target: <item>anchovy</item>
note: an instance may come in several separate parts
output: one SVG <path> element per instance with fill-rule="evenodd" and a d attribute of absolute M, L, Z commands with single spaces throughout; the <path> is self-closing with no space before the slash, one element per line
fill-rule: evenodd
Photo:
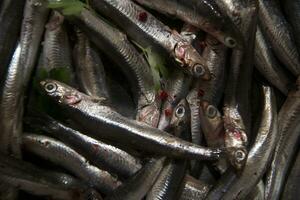
<path fill-rule="evenodd" d="M 224 91 L 225 81 L 225 77 L 227 49 L 223 44 L 218 42 L 216 39 L 211 36 L 207 35 L 204 41 L 207 46 L 206 47 L 203 52 L 203 54 L 207 59 L 207 65 L 211 73 L 211 79 L 209 82 L 199 81 L 199 90 L 198 90 L 200 94 L 202 99 L 209 102 L 210 103 L 215 106 L 219 105 L 222 96 Z"/>
<path fill-rule="evenodd" d="M 48 171 L 40 168 L 24 161 L 22 161 L 12 157 L 0 154 L 1 161 L 0 166 L 0 176 L 1 184 L 6 183 L 14 187 L 16 187 L 29 193 L 40 196 L 46 196 L 51 197 L 55 199 L 68 200 L 85 200 L 87 195 L 91 194 L 90 192 L 86 193 L 89 189 L 84 185 L 76 179 L 66 174 L 54 172 L 55 171 Z"/>
<path fill-rule="evenodd" d="M 287 19 L 287 20 L 292 27 L 293 33 L 294 38 L 297 45 L 297 50 L 300 51 L 300 25 L 298 19 L 299 21 L 300 15 L 299 11 L 300 9 L 300 1 L 298 0 L 287 0 L 285 1 L 284 1 L 283 5 L 285 13 L 284 13 Z"/>
<path fill-rule="evenodd" d="M 273 49 L 277 56 L 284 65 L 297 77 L 300 73 L 300 65 L 299 54 L 295 45 L 293 36 L 289 30 L 289 26 L 280 8 L 279 2 L 271 0 L 266 0 L 262 1 L 259 1 L 259 22 L 261 25 L 263 33 L 265 33 L 267 38 L 271 42 Z"/>
<path fill-rule="evenodd" d="M 48 133 L 52 136 L 59 139 L 67 145 L 68 145 L 90 161 L 97 167 L 109 171 L 118 176 L 122 177 L 127 178 L 133 175 L 142 168 L 141 161 L 128 153 L 111 145 L 102 142 L 94 139 L 83 134 L 59 122 L 47 115 L 39 114 L 33 117 L 27 117 L 26 121 L 30 126 Z"/>
<path fill-rule="evenodd" d="M 186 160 L 171 160 L 169 159 L 159 175 L 155 183 L 150 190 L 147 195 L 146 200 L 158 200 L 173 199 L 178 196 L 178 190 L 186 172 L 187 164 Z M 190 113 L 188 104 L 186 100 L 182 99 L 175 108 L 171 119 L 170 126 L 172 132 L 175 136 L 183 138 L 188 137 L 188 133 L 187 130 L 190 123 Z"/>
<path fill-rule="evenodd" d="M 24 93 L 27 88 L 32 71 L 37 57 L 37 53 L 43 32 L 45 22 L 49 12 L 43 3 L 27 0 L 26 2 L 22 25 L 20 43 L 16 50 L 9 69 L 8 75 L 6 76 L 5 85 L 2 93 L 1 106 L 1 139 L 1 151 L 4 152 L 13 153 L 18 156 L 20 156 L 20 150 L 19 148 L 21 131 L 21 127 L 23 112 L 23 103 Z"/>
<path fill-rule="evenodd" d="M 43 50 L 43 66 L 39 66 L 44 69 L 50 74 L 56 71 L 61 70 L 66 71 L 66 74 L 70 75 L 67 80 L 63 80 L 67 83 L 75 86 L 75 78 L 73 75 L 74 70 L 71 63 L 72 62 L 71 58 L 71 47 L 70 47 L 68 34 L 66 29 L 64 16 L 62 16 L 58 11 L 53 11 L 46 25 L 46 29 L 44 37 Z"/>
<path fill-rule="evenodd" d="M 104 199 L 107 200 L 123 200 L 142 199 L 148 191 L 149 189 L 153 184 L 160 172 L 163 166 L 165 161 L 165 157 L 161 157 L 163 158 L 153 158 L 136 174 L 125 182 L 108 196 Z"/>
<path fill-rule="evenodd" d="M 109 100 L 110 95 L 109 94 L 108 87 L 106 82 L 106 78 L 103 64 L 99 55 L 99 53 L 93 46 L 86 35 L 81 31 L 77 27 L 76 32 L 77 39 L 73 51 L 73 57 L 75 61 L 75 69 L 81 90 L 88 95 L 103 98 Z"/>
<path fill-rule="evenodd" d="M 227 46 L 231 48 L 238 46 L 239 48 L 243 48 L 244 42 L 240 32 L 230 18 L 222 13 L 217 4 L 211 0 L 205 1 L 189 0 L 191 1 L 177 0 L 167 0 L 163 1 L 159 0 L 154 0 L 150 1 L 144 0 L 134 0 L 141 4 L 158 11 L 169 15 L 174 16 L 194 26 L 199 28 L 217 38 L 221 42 Z"/>
<path fill-rule="evenodd" d="M 279 138 L 279 134 L 277 132 L 277 125 L 278 127 L 277 118 L 276 102 L 275 98 L 274 93 L 271 88 L 267 86 L 263 86 L 263 100 L 262 119 L 254 145 L 250 149 L 246 163 L 241 173 L 238 178 L 231 186 L 226 192 L 222 199 L 244 199 L 252 190 L 258 183 L 263 176 L 272 158 L 272 154 L 275 148 L 277 142 Z"/>
<path fill-rule="evenodd" d="M 300 126 L 299 122 L 300 118 L 300 100 L 299 102 L 300 95 L 299 91 L 300 87 L 300 78 L 298 78 L 295 89 L 290 91 L 286 100 L 280 111 L 278 116 L 279 130 L 279 140 L 276 146 L 275 152 L 272 161 L 271 166 L 267 173 L 266 180 L 265 199 L 279 199 L 281 192 L 283 189 L 284 183 L 293 158 L 297 151 L 297 147 L 300 135 Z"/>
<path fill-rule="evenodd" d="M 134 146 L 136 148 L 166 156 L 178 157 L 190 159 L 218 159 L 222 153 L 222 149 L 210 149 L 196 145 L 177 138 L 157 129 L 151 127 L 143 124 L 143 123 L 128 119 L 115 112 L 108 106 L 101 104 L 101 100 L 90 97 L 78 91 L 71 87 L 57 81 L 51 80 L 45 80 L 40 83 L 47 95 L 57 103 L 66 109 L 72 119 L 81 124 L 89 125 L 84 128 L 98 138 L 104 138 Z M 99 134 L 99 130 L 101 130 L 101 134 Z"/>
<path fill-rule="evenodd" d="M 230 163 L 238 169 L 241 169 L 245 162 L 247 155 L 247 151 L 246 147 L 248 142 L 247 135 L 250 135 L 251 129 L 250 105 L 249 98 L 250 100 L 252 66 L 254 43 L 255 39 L 257 15 L 257 2 L 254 0 L 243 2 L 239 0 L 221 0 L 216 2 L 222 11 L 227 14 L 241 31 L 247 46 L 243 51 L 237 49 L 233 51 L 232 56 L 231 54 L 230 68 L 227 79 L 227 84 L 225 89 L 224 104 L 223 112 L 224 110 L 225 136 L 225 146 L 227 147 Z M 244 155 L 242 160 L 235 155 Z"/>
<path fill-rule="evenodd" d="M 205 101 L 200 101 L 199 114 L 200 120 L 202 124 L 201 128 L 206 142 L 208 146 L 208 147 L 212 147 L 219 148 L 224 147 L 225 143 L 224 142 L 225 133 L 224 126 L 224 122 L 220 112 L 219 111 L 216 107 L 209 103 Z M 216 163 L 217 169 L 221 172 L 219 173 L 224 173 L 228 167 L 227 162 L 225 159 L 221 159 Z"/>
<path fill-rule="evenodd" d="M 199 89 L 199 85 L 197 80 L 195 84 L 194 82 L 192 88 L 186 97 L 186 99 L 189 105 L 190 114 L 191 118 L 190 121 L 190 131 L 191 137 L 190 139 L 192 143 L 196 144 L 201 145 L 202 141 L 203 134 L 201 128 L 200 115 L 199 110 L 200 104 Z M 191 167 L 190 172 L 192 176 L 198 177 L 201 171 L 200 168 L 202 164 L 198 161 L 191 160 Z"/>
<path fill-rule="evenodd" d="M 23 12 L 25 1 L 2 0 L 0 6 L 0 25 L 1 29 L 0 36 L 0 72 L 0 86 L 2 87 L 3 82 L 5 78 L 4 77 L 7 71 L 7 68 L 9 64 L 17 44 L 20 29 L 22 20 Z M 3 89 L 0 89 L 0 94 L 2 90 Z"/>
<path fill-rule="evenodd" d="M 165 92 L 167 93 L 167 97 L 164 102 L 162 107 L 162 111 L 159 122 L 158 127 L 161 130 L 165 130 L 168 128 L 172 115 L 173 111 L 175 107 L 179 102 L 180 100 L 186 96 L 191 82 L 191 78 L 181 72 L 177 70 L 175 70 L 171 76 L 169 80 L 167 80 L 166 84 L 166 88 Z"/>
<path fill-rule="evenodd" d="M 210 74 L 205 62 L 205 59 L 193 48 L 191 44 L 187 41 L 177 32 L 173 30 L 173 31 L 140 6 L 129 0 L 117 1 L 119 0 L 107 0 L 103 1 L 91 0 L 91 5 L 102 14 L 109 18 L 126 32 L 129 36 L 132 39 L 141 45 L 145 48 L 150 47 L 155 48 L 166 56 L 170 56 L 185 72 L 197 77 L 199 77 L 205 80 L 210 80 Z"/>
<path fill-rule="evenodd" d="M 256 34 L 255 49 L 255 56 L 254 58 L 255 66 L 265 78 L 284 94 L 287 95 L 289 88 L 292 84 L 290 79 L 287 74 L 282 68 L 277 60 L 269 43 L 266 39 L 261 31 L 261 30 L 260 26 L 259 28 L 258 26 Z"/>
<path fill-rule="evenodd" d="M 54 139 L 44 136 L 36 135 L 32 134 L 28 134 L 23 137 L 23 145 L 25 149 L 29 152 L 37 155 L 58 165 L 62 166 L 74 174 L 79 177 L 93 187 L 97 188 L 102 192 L 107 194 L 117 188 L 121 183 L 109 173 L 98 168 L 90 164 L 86 159 L 69 147 L 62 143 Z"/>
<path fill-rule="evenodd" d="M 150 68 L 145 60 L 128 40 L 125 34 L 120 31 L 106 22 L 102 19 L 98 17 L 90 10 L 84 7 L 79 14 L 70 16 L 66 18 L 79 27 L 99 49 L 118 65 L 124 73 L 129 81 L 132 88 L 132 91 L 135 96 L 135 100 L 140 108 L 151 103 L 155 100 L 155 91 L 153 85 L 153 79 L 151 75 Z"/>

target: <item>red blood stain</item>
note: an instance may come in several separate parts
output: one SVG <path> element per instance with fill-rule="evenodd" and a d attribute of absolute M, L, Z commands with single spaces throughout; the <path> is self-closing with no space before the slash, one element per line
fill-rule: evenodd
<path fill-rule="evenodd" d="M 172 110 L 169 108 L 168 108 L 164 110 L 165 116 L 170 117 L 172 114 Z"/>
<path fill-rule="evenodd" d="M 198 97 L 203 97 L 205 93 L 202 89 L 199 89 L 198 92 Z"/>
<path fill-rule="evenodd" d="M 163 90 L 161 92 L 160 90 L 159 97 L 161 100 L 166 100 L 168 97 L 169 96 L 168 93 Z"/>
<path fill-rule="evenodd" d="M 233 135 L 236 139 L 241 140 L 242 135 L 241 137 L 241 132 L 237 130 L 235 130 L 231 133 L 233 133 Z"/>
<path fill-rule="evenodd" d="M 177 57 L 178 55 L 179 59 L 183 59 L 185 56 L 185 52 L 186 54 L 185 49 L 185 48 L 181 46 L 177 49 Z"/>
<path fill-rule="evenodd" d="M 138 15 L 138 20 L 142 22 L 146 22 L 148 17 L 148 14 L 145 12 L 140 12 Z"/>

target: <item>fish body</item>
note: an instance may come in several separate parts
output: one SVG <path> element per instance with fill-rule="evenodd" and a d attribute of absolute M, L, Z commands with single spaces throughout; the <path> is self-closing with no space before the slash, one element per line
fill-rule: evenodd
<path fill-rule="evenodd" d="M 60 140 L 71 147 L 83 156 L 89 160 L 91 160 L 91 163 L 100 168 L 110 172 L 118 176 L 123 178 L 127 178 L 135 174 L 142 167 L 141 162 L 139 159 L 120 149 L 113 146 L 87 136 L 80 132 L 71 128 L 60 122 L 46 115 L 37 115 L 39 116 L 27 118 L 26 120 L 29 125 L 33 127 L 46 132 L 52 136 Z"/>
<path fill-rule="evenodd" d="M 139 3 L 148 7 L 169 15 L 174 16 L 186 22 L 187 23 L 199 28 L 204 31 L 208 33 L 216 38 L 221 42 L 227 46 L 231 48 L 236 47 L 242 48 L 244 44 L 242 39 L 241 34 L 235 25 L 228 16 L 224 15 L 218 6 L 216 2 L 210 0 L 206 1 L 202 1 L 192 0 L 188 1 L 180 0 L 167 0 L 163 1 L 157 0 L 150 1 L 144 0 L 134 0 Z"/>
<path fill-rule="evenodd" d="M 54 163 L 62 166 L 80 178 L 88 184 L 96 188 L 104 193 L 108 193 L 118 187 L 121 183 L 109 173 L 98 168 L 90 164 L 86 159 L 69 147 L 62 143 L 54 139 L 44 136 L 30 134 L 23 137 L 23 145 L 26 150 L 30 152 Z"/>
<path fill-rule="evenodd" d="M 90 3 L 97 11 L 109 18 L 126 32 L 130 38 L 145 48 L 151 47 L 154 48 L 164 56 L 170 58 L 187 73 L 196 77 L 206 80 L 210 80 L 210 73 L 203 58 L 193 47 L 189 42 L 182 37 L 179 33 L 174 30 L 172 30 L 140 6 L 129 0 L 117 1 L 119 0 L 110 0 L 100 1 L 94 0 Z"/>
<path fill-rule="evenodd" d="M 280 8 L 279 2 L 270 0 L 259 1 L 259 23 L 261 24 L 262 30 L 270 42 L 274 51 L 276 55 L 285 66 L 296 76 L 298 76 L 300 72 L 300 66 L 299 55 L 293 36 L 290 31 L 288 23 L 285 18 Z"/>
<path fill-rule="evenodd" d="M 85 126 L 95 136 L 121 142 L 127 145 L 130 145 L 148 152 L 155 152 L 162 155 L 180 157 L 198 159 L 215 159 L 219 158 L 222 151 L 221 149 L 211 149 L 202 147 L 177 138 L 157 129 L 151 127 L 143 124 L 143 123 L 128 119 L 117 113 L 109 107 L 105 105 L 101 105 L 99 101 L 83 94 L 71 87 L 57 81 L 49 80 L 41 81 L 41 85 L 48 96 L 63 107 L 68 109 L 71 114 L 73 120 L 74 120 L 78 123 L 89 124 L 89 126 Z M 97 131 L 101 130 L 101 134 Z"/>

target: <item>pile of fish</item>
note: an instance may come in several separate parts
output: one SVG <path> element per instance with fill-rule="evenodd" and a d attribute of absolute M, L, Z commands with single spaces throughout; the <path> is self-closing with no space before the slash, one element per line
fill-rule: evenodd
<path fill-rule="evenodd" d="M 298 199 L 300 194 L 300 157 L 299 148 L 300 124 L 300 0 L 196 0 L 0 0 L 0 200 L 33 199 L 85 200 L 93 199 L 122 200 L 145 200 L 253 199 L 257 200 Z"/>

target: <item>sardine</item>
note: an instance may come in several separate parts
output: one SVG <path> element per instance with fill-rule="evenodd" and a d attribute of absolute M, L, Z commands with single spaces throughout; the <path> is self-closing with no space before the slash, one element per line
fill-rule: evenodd
<path fill-rule="evenodd" d="M 29 152 L 39 156 L 44 159 L 52 162 L 65 168 L 71 172 L 91 186 L 96 188 L 102 192 L 106 194 L 111 192 L 121 184 L 117 179 L 107 172 L 100 169 L 90 164 L 88 160 L 87 160 L 75 151 L 69 147 L 62 143 L 54 139 L 44 136 L 36 135 L 32 134 L 28 134 L 23 136 L 23 145 L 25 149 Z"/>
<path fill-rule="evenodd" d="M 290 31 L 288 23 L 285 18 L 280 8 L 279 2 L 271 0 L 263 0 L 259 2 L 259 22 L 261 26 L 263 32 L 271 43 L 274 51 L 276 55 L 285 66 L 297 77 L 300 73 L 300 64 L 299 55 L 293 36 Z"/>
<path fill-rule="evenodd" d="M 85 125 L 84 127 L 89 133 L 98 138 L 104 138 L 122 143 L 148 152 L 157 153 L 161 155 L 191 159 L 218 159 L 222 153 L 222 149 L 212 149 L 199 146 L 177 138 L 157 129 L 151 127 L 143 124 L 143 123 L 128 119 L 117 113 L 108 106 L 101 104 L 101 100 L 90 97 L 82 93 L 71 87 L 57 81 L 51 80 L 45 80 L 40 83 L 46 94 L 69 113 L 71 118 L 80 124 Z"/>
<path fill-rule="evenodd" d="M 124 0 L 120 1 L 116 0 L 107 0 L 103 1 L 91 0 L 91 5 L 102 14 L 109 18 L 126 32 L 129 37 L 145 48 L 150 47 L 155 48 L 166 56 L 170 56 L 172 60 L 176 62 L 186 72 L 196 77 L 199 77 L 205 80 L 210 80 L 210 74 L 205 62 L 205 59 L 199 55 L 189 42 L 184 39 L 179 33 L 174 30 L 172 30 L 140 6 L 129 0 Z"/>

